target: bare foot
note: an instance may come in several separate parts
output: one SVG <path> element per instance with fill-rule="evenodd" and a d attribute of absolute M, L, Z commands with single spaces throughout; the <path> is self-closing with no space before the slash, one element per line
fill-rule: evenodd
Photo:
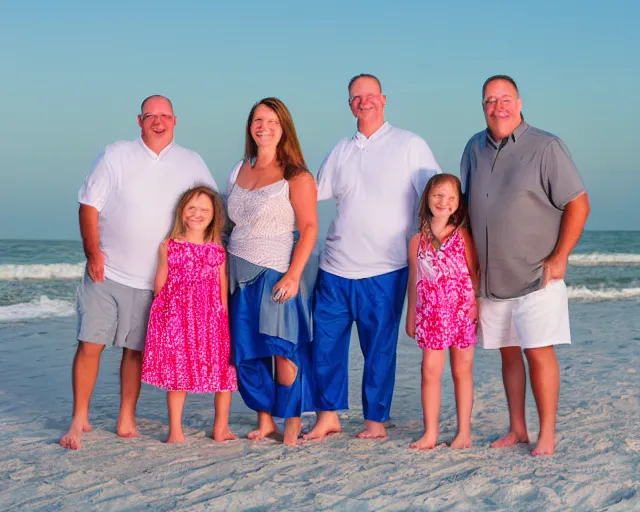
<path fill-rule="evenodd" d="M 315 425 L 312 430 L 303 436 L 303 439 L 308 440 L 320 440 L 332 434 L 341 433 L 341 425 L 337 413 L 330 411 L 324 411 L 319 413 L 319 415 Z"/>
<path fill-rule="evenodd" d="M 139 433 L 137 432 L 134 420 L 126 420 L 121 417 L 118 421 L 116 431 L 117 435 L 124 438 L 131 438 L 138 437 Z"/>
<path fill-rule="evenodd" d="M 233 440 L 237 440 L 239 438 L 226 426 L 221 428 L 217 428 L 214 426 L 212 433 L 213 440 L 217 442 L 221 442 Z"/>
<path fill-rule="evenodd" d="M 437 433 L 425 432 L 423 436 L 416 441 L 410 444 L 409 449 L 425 450 L 430 450 L 435 448 L 437 444 Z"/>
<path fill-rule="evenodd" d="M 182 431 L 181 430 L 178 432 L 174 432 L 170 431 L 166 443 L 170 444 L 173 443 L 182 443 L 186 440 L 185 439 Z"/>
<path fill-rule="evenodd" d="M 59 444 L 64 448 L 73 450 L 77 450 L 81 448 L 83 433 L 85 431 L 83 425 L 77 425 L 73 423 L 72 424 L 66 434 L 60 439 Z"/>
<path fill-rule="evenodd" d="M 277 431 L 276 425 L 273 419 L 270 415 L 264 414 L 266 415 L 260 416 L 258 424 L 258 428 L 250 432 L 247 436 L 248 439 L 255 440 L 261 440 Z"/>
<path fill-rule="evenodd" d="M 544 437 L 539 437 L 537 444 L 535 448 L 531 453 L 532 456 L 550 456 L 554 454 L 555 442 L 554 436 L 548 439 Z"/>
<path fill-rule="evenodd" d="M 387 438 L 387 435 L 384 423 L 369 420 L 365 420 L 365 429 L 359 433 L 355 436 L 359 439 L 376 440 L 383 440 Z"/>
<path fill-rule="evenodd" d="M 453 449 L 467 449 L 472 447 L 472 441 L 470 435 L 464 435 L 458 434 L 454 439 L 449 446 Z"/>
<path fill-rule="evenodd" d="M 509 432 L 509 433 L 490 444 L 490 448 L 502 448 L 512 446 L 518 444 L 525 443 L 529 443 L 528 434 L 518 434 L 512 431 Z"/>
<path fill-rule="evenodd" d="M 285 445 L 294 447 L 296 446 L 301 432 L 302 426 L 301 418 L 298 417 L 287 418 L 285 423 L 284 438 L 283 442 Z"/>

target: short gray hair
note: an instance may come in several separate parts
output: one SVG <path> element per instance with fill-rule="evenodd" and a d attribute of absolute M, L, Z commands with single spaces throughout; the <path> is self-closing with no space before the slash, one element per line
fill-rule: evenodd
<path fill-rule="evenodd" d="M 172 114 L 173 112 L 173 107 L 172 103 L 170 99 L 164 96 L 160 95 L 153 95 L 146 97 L 142 102 L 140 108 L 140 114 L 143 115 L 144 113 L 144 107 L 147 101 L 148 101 L 155 98 L 160 98 L 166 100 L 169 104 L 171 108 Z"/>

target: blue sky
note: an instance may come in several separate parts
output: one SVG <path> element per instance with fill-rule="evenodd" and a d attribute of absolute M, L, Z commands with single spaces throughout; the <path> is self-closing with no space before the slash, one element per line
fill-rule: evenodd
<path fill-rule="evenodd" d="M 460 154 L 469 136 L 483 128 L 480 87 L 485 78 L 498 72 L 512 75 L 520 86 L 527 122 L 564 138 L 584 178 L 593 203 L 588 229 L 638 229 L 637 196 L 640 185 L 640 168 L 632 150 L 639 140 L 632 127 L 640 116 L 640 68 L 637 60 L 640 53 L 640 3 L 617 0 L 601 3 L 565 0 L 529 2 L 414 1 L 287 1 L 255 2 L 172 1 L 50 2 L 0 2 L 0 238 L 78 238 L 76 193 L 95 156 L 107 143 L 139 136 L 135 117 L 142 99 L 152 93 L 171 97 L 178 117 L 176 141 L 202 155 L 220 185 L 242 154 L 245 118 L 254 101 L 275 94 L 291 109 L 309 166 L 314 172 L 332 145 L 355 129 L 348 107 L 346 85 L 351 76 L 364 72 L 378 74 L 388 98 L 386 117 L 392 124 L 414 131 L 426 139 L 443 169 L 458 174 Z M 320 211 L 325 227 L 331 208 L 324 206 Z"/>

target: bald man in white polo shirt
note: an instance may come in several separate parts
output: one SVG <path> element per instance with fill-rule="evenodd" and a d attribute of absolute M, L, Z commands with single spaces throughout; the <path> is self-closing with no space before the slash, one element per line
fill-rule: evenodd
<path fill-rule="evenodd" d="M 59 443 L 66 449 L 80 449 L 83 433 L 91 430 L 88 413 L 90 400 L 97 377 L 101 353 L 107 344 L 123 348 L 120 372 L 121 382 L 120 412 L 116 432 L 121 438 L 138 436 L 135 424 L 135 412 L 141 385 L 141 367 L 149 312 L 153 296 L 153 287 L 158 247 L 169 231 L 178 198 L 184 191 L 197 184 L 203 184 L 217 190 L 215 182 L 202 158 L 196 153 L 179 146 L 172 141 L 176 119 L 170 99 L 155 95 L 143 100 L 138 118 L 142 138 L 132 141 L 119 141 L 106 147 L 96 160 L 79 193 L 79 222 L 87 263 L 86 272 L 77 294 L 78 324 L 78 345 L 73 364 L 72 376 L 74 400 L 72 424 Z"/>
<path fill-rule="evenodd" d="M 429 178 L 441 170 L 425 141 L 413 133 L 390 126 L 384 119 L 385 98 L 379 80 L 373 75 L 363 74 L 353 78 L 348 85 L 350 109 L 357 120 L 357 134 L 341 141 L 326 158 L 318 174 L 318 200 L 335 198 L 337 202 L 337 215 L 328 232 L 316 284 L 314 316 L 313 365 L 316 390 L 313 404 L 320 412 L 315 426 L 305 439 L 319 439 L 341 430 L 337 410 L 348 409 L 348 355 L 352 323 L 356 322 L 360 344 L 365 360 L 362 387 L 362 401 L 366 428 L 357 437 L 367 439 L 386 439 L 384 422 L 388 421 L 395 379 L 396 353 L 399 325 L 407 283 L 407 242 L 415 224 L 418 200 Z"/>

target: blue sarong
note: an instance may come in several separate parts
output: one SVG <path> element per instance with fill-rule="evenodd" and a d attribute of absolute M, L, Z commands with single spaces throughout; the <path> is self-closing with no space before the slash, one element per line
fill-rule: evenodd
<path fill-rule="evenodd" d="M 238 388 L 246 405 L 256 411 L 265 411 L 277 417 L 299 417 L 303 412 L 313 410 L 311 375 L 309 369 L 313 331 L 311 308 L 314 263 L 310 264 L 301 279 L 298 294 L 284 303 L 275 302 L 272 297 L 273 286 L 283 277 L 284 273 L 256 265 L 229 253 L 230 293 L 230 325 L 233 363 L 236 367 L 238 375 Z M 290 386 L 280 385 L 274 378 L 273 356 L 286 357 L 296 365 L 298 370 L 294 383 Z"/>

